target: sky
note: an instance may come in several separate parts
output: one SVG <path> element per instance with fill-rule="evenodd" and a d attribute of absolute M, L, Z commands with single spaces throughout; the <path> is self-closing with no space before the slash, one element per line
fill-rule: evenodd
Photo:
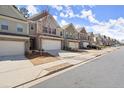
<path fill-rule="evenodd" d="M 96 34 L 100 33 L 100 34 L 108 36 L 115 39 L 120 40 L 118 41 L 124 40 L 124 14 L 123 9 L 124 11 L 124 5 L 58 5 L 26 5 L 20 5 L 16 6 L 19 8 L 24 7 L 29 11 L 30 16 L 31 16 L 38 13 L 43 11 L 44 10 L 48 10 L 50 14 L 54 15 L 53 16 L 60 25 L 61 26 L 65 25 L 69 23 L 73 23 L 74 24 L 76 28 L 83 27 L 85 27 L 88 33 L 89 32 L 94 32 L 94 34 Z"/>

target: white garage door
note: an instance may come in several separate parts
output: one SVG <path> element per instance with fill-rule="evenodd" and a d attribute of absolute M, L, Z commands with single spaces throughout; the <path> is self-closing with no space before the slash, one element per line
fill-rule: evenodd
<path fill-rule="evenodd" d="M 0 56 L 4 56 L 17 55 L 24 55 L 24 50 L 25 46 L 24 48 L 24 42 L 10 41 L 0 41 Z"/>
<path fill-rule="evenodd" d="M 57 40 L 49 40 L 43 39 L 42 42 L 42 48 L 45 50 L 60 50 L 61 48 L 61 41 Z"/>
<path fill-rule="evenodd" d="M 83 42 L 83 45 L 86 49 L 89 44 L 88 42 L 87 42 Z"/>
<path fill-rule="evenodd" d="M 78 49 L 79 47 L 79 43 L 75 42 L 69 42 L 69 47 L 71 48 Z"/>

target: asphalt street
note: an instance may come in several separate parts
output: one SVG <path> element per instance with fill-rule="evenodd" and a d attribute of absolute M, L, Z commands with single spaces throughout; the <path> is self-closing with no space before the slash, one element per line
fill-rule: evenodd
<path fill-rule="evenodd" d="M 124 88 L 124 47 L 121 47 L 121 49 L 119 49 L 97 59 L 88 63 L 82 65 L 64 73 L 49 79 L 36 85 L 35 85 L 31 87 L 38 88 Z"/>

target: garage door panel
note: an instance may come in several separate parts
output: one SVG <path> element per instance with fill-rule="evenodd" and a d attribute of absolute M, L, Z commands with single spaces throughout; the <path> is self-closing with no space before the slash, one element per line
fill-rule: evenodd
<path fill-rule="evenodd" d="M 24 49 L 25 45 L 24 47 L 24 42 L 10 41 L 0 41 L 0 56 L 4 56 L 17 55 L 24 55 Z"/>
<path fill-rule="evenodd" d="M 43 39 L 42 42 L 42 48 L 45 50 L 60 50 L 61 48 L 61 41 L 57 40 L 49 40 Z"/>

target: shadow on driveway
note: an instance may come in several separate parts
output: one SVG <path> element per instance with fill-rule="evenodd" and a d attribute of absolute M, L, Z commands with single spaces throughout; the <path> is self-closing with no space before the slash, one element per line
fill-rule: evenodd
<path fill-rule="evenodd" d="M 27 60 L 27 58 L 25 56 L 21 55 L 19 56 L 4 56 L 0 57 L 0 61 L 9 61 L 12 60 L 10 61 L 23 60 Z M 16 61 L 19 62 L 21 61 Z"/>

